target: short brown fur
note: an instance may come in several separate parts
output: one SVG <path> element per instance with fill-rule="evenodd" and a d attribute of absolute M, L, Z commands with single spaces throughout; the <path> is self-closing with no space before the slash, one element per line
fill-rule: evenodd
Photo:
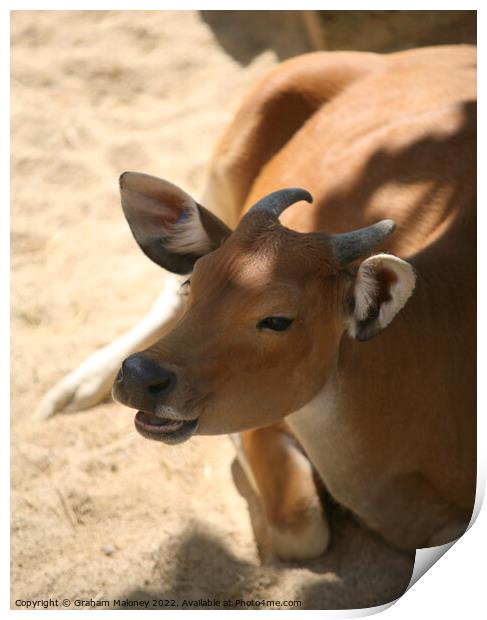
<path fill-rule="evenodd" d="M 232 227 L 259 198 L 284 186 L 306 187 L 315 198 L 312 206 L 299 203 L 286 210 L 279 223 L 241 224 L 220 248 L 196 262 L 186 313 L 174 331 L 149 349 L 149 353 L 178 371 L 179 386 L 168 402 L 177 409 L 200 417 L 200 432 L 213 434 L 257 429 L 287 420 L 330 493 L 371 528 L 398 547 L 409 549 L 427 545 L 453 522 L 468 523 L 475 495 L 474 317 L 475 309 L 475 49 L 465 46 L 412 50 L 384 56 L 361 53 L 316 53 L 286 62 L 261 81 L 246 99 L 216 150 L 210 173 L 206 204 Z M 347 336 L 347 303 L 354 271 L 337 265 L 332 248 L 317 232 L 342 233 L 371 224 L 386 217 L 394 219 L 398 228 L 380 248 L 411 262 L 417 274 L 416 290 L 400 314 L 380 336 L 363 344 Z M 278 463 L 262 454 L 275 449 L 270 429 L 244 434 L 244 444 L 271 522 L 282 524 L 283 517 L 272 490 L 278 484 L 278 496 L 284 497 Z M 296 319 L 288 335 L 262 333 L 257 337 L 254 326 L 262 317 L 279 313 Z M 388 274 L 381 285 L 380 302 L 387 300 L 394 275 Z M 323 409 L 308 407 L 322 393 Z M 287 502 L 288 517 L 301 502 L 297 493 L 295 505 Z M 302 489 L 310 483 L 309 472 L 302 472 Z"/>

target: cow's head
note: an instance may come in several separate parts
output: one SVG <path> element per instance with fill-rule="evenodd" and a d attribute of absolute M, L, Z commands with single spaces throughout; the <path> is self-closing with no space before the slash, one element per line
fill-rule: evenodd
<path fill-rule="evenodd" d="M 311 195 L 303 189 L 283 189 L 265 197 L 251 208 L 233 232 L 179 188 L 163 180 L 136 173 L 125 173 L 120 180 L 123 209 L 136 240 L 148 257 L 171 272 L 189 274 L 181 289 L 188 294 L 185 312 L 176 327 L 153 346 L 124 360 L 112 392 L 118 401 L 138 410 L 135 427 L 145 436 L 170 443 L 182 442 L 194 433 L 215 435 L 275 424 L 310 401 L 323 386 L 336 361 L 339 344 L 345 332 L 352 338 L 366 340 L 382 332 L 404 305 L 414 289 L 415 277 L 411 265 L 392 255 L 380 254 L 367 258 L 354 270 L 349 264 L 366 255 L 395 229 L 390 219 L 348 234 L 298 233 L 281 226 L 278 217 L 285 208 L 300 200 L 311 202 Z"/>

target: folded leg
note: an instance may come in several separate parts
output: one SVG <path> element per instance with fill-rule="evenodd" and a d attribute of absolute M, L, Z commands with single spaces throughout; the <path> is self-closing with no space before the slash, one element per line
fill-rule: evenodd
<path fill-rule="evenodd" d="M 315 485 L 311 464 L 285 426 L 283 424 L 241 433 L 239 456 L 250 482 L 258 492 L 266 519 L 273 552 L 282 560 L 303 560 L 317 557 L 326 551 L 329 543 L 329 527 Z"/>

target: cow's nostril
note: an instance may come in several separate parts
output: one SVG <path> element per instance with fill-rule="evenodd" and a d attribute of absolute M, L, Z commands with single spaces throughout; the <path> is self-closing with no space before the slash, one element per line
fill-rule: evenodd
<path fill-rule="evenodd" d="M 156 405 L 166 398 L 176 384 L 176 375 L 165 368 L 152 358 L 143 354 L 135 354 L 125 359 L 117 376 L 116 386 L 119 394 L 124 394 L 132 407 L 147 411 L 152 411 Z"/>
<path fill-rule="evenodd" d="M 156 394 L 158 394 L 162 392 L 168 388 L 171 382 L 169 377 L 162 381 L 155 384 L 149 386 L 148 389 L 151 393 Z"/>

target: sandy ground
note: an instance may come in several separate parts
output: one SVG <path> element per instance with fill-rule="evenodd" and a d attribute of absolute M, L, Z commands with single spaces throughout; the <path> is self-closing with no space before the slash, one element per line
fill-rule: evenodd
<path fill-rule="evenodd" d="M 254 540 L 247 503 L 232 481 L 233 448 L 227 437 L 195 438 L 180 447 L 168 447 L 144 440 L 134 431 L 131 411 L 109 402 L 88 411 L 55 417 L 37 426 L 28 417 L 45 391 L 95 349 L 113 340 L 145 313 L 161 287 L 161 271 L 141 254 L 133 241 L 119 206 L 117 179 L 122 170 L 135 169 L 167 177 L 197 195 L 202 189 L 206 163 L 211 147 L 245 89 L 278 58 L 273 50 L 264 50 L 242 63 L 227 53 L 206 21 L 195 12 L 68 12 L 14 12 L 12 23 L 12 172 L 13 324 L 12 396 L 12 599 L 175 599 L 180 605 L 185 598 L 301 600 L 303 608 L 344 608 L 376 605 L 400 596 L 410 579 L 413 558 L 389 548 L 338 508 L 331 510 L 333 543 L 326 557 L 303 566 L 285 564 L 261 565 Z"/>

